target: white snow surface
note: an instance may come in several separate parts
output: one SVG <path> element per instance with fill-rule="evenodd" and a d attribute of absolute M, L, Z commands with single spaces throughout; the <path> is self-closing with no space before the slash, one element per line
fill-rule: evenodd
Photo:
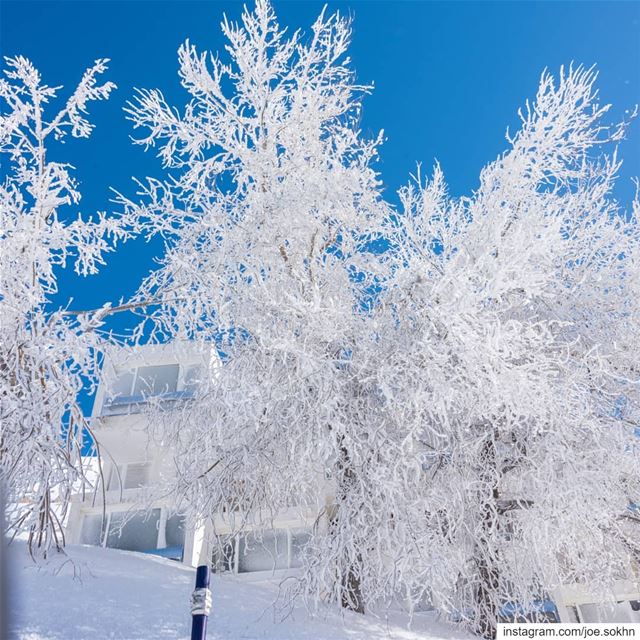
<path fill-rule="evenodd" d="M 114 639 L 140 640 L 186 639 L 190 637 L 189 601 L 195 578 L 195 570 L 175 562 L 148 555 L 86 546 L 69 546 L 65 553 L 41 566 L 35 566 L 27 554 L 24 543 L 18 542 L 11 546 L 10 640 L 91 640 Z M 432 612 L 415 614 L 409 629 L 407 615 L 397 611 L 362 616 L 327 606 L 312 618 L 302 605 L 295 606 L 285 618 L 273 608 L 279 589 L 277 581 L 247 582 L 240 578 L 214 575 L 211 583 L 214 605 L 208 628 L 207 640 L 279 639 L 284 640 L 412 640 L 438 638 L 469 638 L 462 631 L 437 620 Z"/>

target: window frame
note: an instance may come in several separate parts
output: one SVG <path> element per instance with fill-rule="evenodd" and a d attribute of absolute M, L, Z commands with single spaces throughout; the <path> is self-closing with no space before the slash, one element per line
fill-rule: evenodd
<path fill-rule="evenodd" d="M 135 369 L 134 381 L 132 385 L 130 395 L 133 397 L 158 397 L 167 396 L 177 392 L 180 385 L 181 378 L 182 364 L 175 362 L 159 364 L 154 365 L 150 364 L 146 364 L 139 366 Z M 139 381 L 141 386 L 145 386 L 149 387 L 149 382 L 144 376 L 140 377 L 140 371 L 144 369 L 161 369 L 169 367 L 176 370 L 175 381 L 175 391 L 164 391 L 157 393 L 151 388 L 146 392 L 142 390 L 136 391 Z M 156 380 L 155 378 L 151 380 L 155 384 Z"/>
<path fill-rule="evenodd" d="M 107 513 L 107 523 L 105 527 L 102 544 L 102 548 L 108 548 L 120 550 L 125 550 L 118 547 L 108 546 L 107 544 L 109 537 L 112 520 L 112 516 L 123 514 L 123 522 L 120 526 L 122 529 L 126 524 L 129 511 L 120 511 L 112 510 Z M 150 509 L 150 512 L 157 510 L 159 511 L 157 531 L 156 536 L 155 549 L 160 549 L 161 538 L 164 542 L 166 522 L 166 514 L 163 514 L 164 509 L 161 507 L 157 507 Z M 149 515 L 148 513 L 142 510 L 136 510 L 133 515 L 138 515 L 142 513 Z M 151 522 L 151 517 L 147 517 L 144 521 Z M 141 552 L 145 551 L 137 551 Z"/>
<path fill-rule="evenodd" d="M 108 392 L 108 385 L 106 385 L 101 399 L 99 417 L 105 417 L 140 413 L 135 408 L 148 403 L 148 398 L 157 398 L 172 401 L 192 398 L 196 391 L 190 387 L 194 387 L 193 382 L 187 383 L 186 378 L 187 372 L 194 368 L 203 367 L 203 363 L 199 361 L 188 362 L 184 363 L 172 361 L 158 364 L 141 363 L 133 367 L 120 369 L 113 367 L 115 380 L 126 374 L 132 374 L 128 394 L 119 394 L 111 397 Z M 158 394 L 142 394 L 134 395 L 134 391 L 138 382 L 140 370 L 146 367 L 166 367 L 178 367 L 175 391 Z"/>
<path fill-rule="evenodd" d="M 232 562 L 230 564 L 234 567 L 230 570 L 221 570 L 216 567 L 217 563 L 214 559 L 214 555 L 218 549 L 214 549 L 211 562 L 214 572 L 221 573 L 225 573 L 240 576 L 279 575 L 279 573 L 300 570 L 300 566 L 292 566 L 293 554 L 293 540 L 294 534 L 306 533 L 311 534 L 311 528 L 296 526 L 293 527 L 278 527 L 271 529 L 265 529 L 264 532 L 285 532 L 287 537 L 286 567 L 255 571 L 239 571 L 240 557 L 240 538 L 248 536 L 252 536 L 257 530 L 242 531 L 230 536 L 226 536 L 232 544 L 233 550 Z M 255 539 L 253 545 L 260 544 L 259 540 Z"/>
<path fill-rule="evenodd" d="M 152 461 L 132 461 L 118 464 L 114 462 L 110 462 L 108 476 L 105 480 L 106 490 L 109 493 L 119 492 L 122 500 L 123 492 L 138 491 L 150 486 L 153 467 Z M 128 487 L 126 486 L 129 467 L 142 464 L 147 470 L 146 484 L 135 487 Z M 111 488 L 114 481 L 114 477 L 116 477 L 117 486 Z"/>
<path fill-rule="evenodd" d="M 152 509 L 159 509 L 160 513 L 158 521 L 158 527 L 156 539 L 156 550 L 160 550 L 168 548 L 166 540 L 166 533 L 167 521 L 170 519 L 168 507 L 160 506 Z M 100 534 L 100 544 L 90 546 L 98 546 L 102 548 L 113 548 L 117 549 L 117 547 L 108 547 L 107 544 L 113 514 L 129 513 L 129 510 L 119 511 L 116 509 L 106 511 L 102 520 L 102 528 Z M 102 512 L 84 512 L 80 527 L 80 544 L 91 544 L 82 541 L 83 531 L 85 524 L 85 519 L 89 517 L 102 516 Z M 183 552 L 186 545 L 186 527 L 184 527 L 184 538 L 182 544 Z M 143 510 L 133 510 L 137 513 L 147 513 Z M 175 513 L 170 515 L 176 515 Z"/>

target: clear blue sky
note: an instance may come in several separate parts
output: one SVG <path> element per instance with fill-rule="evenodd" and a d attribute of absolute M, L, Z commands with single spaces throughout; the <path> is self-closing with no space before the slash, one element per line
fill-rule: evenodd
<path fill-rule="evenodd" d="M 375 93 L 365 100 L 363 123 L 365 132 L 374 133 L 384 127 L 386 138 L 379 167 L 390 199 L 420 161 L 429 168 L 435 157 L 441 162 L 453 194 L 468 193 L 477 186 L 480 168 L 505 148 L 504 130 L 517 124 L 517 108 L 534 95 L 542 68 L 556 69 L 573 61 L 599 67 L 602 100 L 614 104 L 612 120 L 640 101 L 640 2 L 383 2 L 379 1 L 328 2 L 329 9 L 351 14 L 355 22 L 351 56 L 360 82 L 375 82 Z M 162 88 L 170 103 L 183 106 L 186 94 L 178 85 L 176 49 L 187 37 L 201 49 L 220 51 L 224 43 L 218 26 L 224 12 L 234 20 L 240 16 L 241 2 L 173 1 L 3 1 L 0 8 L 2 55 L 25 54 L 40 69 L 47 83 L 72 88 L 95 57 L 111 57 L 109 77 L 120 87 L 109 102 L 91 104 L 91 119 L 98 126 L 90 140 L 72 140 L 52 154 L 77 166 L 83 198 L 79 208 L 84 212 L 109 209 L 110 186 L 131 196 L 134 192 L 131 176 L 161 175 L 160 163 L 153 155 L 129 144 L 130 127 L 121 110 L 135 87 Z M 64 275 L 61 297 L 74 296 L 74 308 L 90 308 L 132 293 L 162 249 L 160 242 L 126 244 L 101 275 L 83 280 Z M 618 195 L 628 201 L 632 192 L 629 177 L 640 174 L 640 123 L 635 121 L 621 150 L 625 161 Z M 281 25 L 308 28 L 323 6 L 321 2 L 275 1 Z"/>

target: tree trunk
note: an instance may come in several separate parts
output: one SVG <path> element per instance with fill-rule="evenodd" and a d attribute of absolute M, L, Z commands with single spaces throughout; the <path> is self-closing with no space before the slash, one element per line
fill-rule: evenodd
<path fill-rule="evenodd" d="M 476 564 L 480 580 L 476 588 L 474 596 L 475 600 L 476 612 L 474 623 L 474 631 L 483 637 L 492 640 L 496 637 L 498 612 L 495 600 L 495 596 L 499 589 L 499 573 L 497 567 L 487 560 L 485 553 L 480 553 L 476 559 Z M 480 547 L 477 551 L 481 551 Z"/>
<path fill-rule="evenodd" d="M 356 572 L 356 568 L 361 562 L 361 558 L 359 555 L 357 559 L 357 564 L 350 564 L 344 573 L 342 580 L 341 607 L 364 615 L 365 611 L 361 589 L 360 580 Z"/>
<path fill-rule="evenodd" d="M 491 482 L 491 493 L 485 496 L 483 503 L 483 513 L 480 539 L 476 543 L 476 552 L 475 563 L 477 568 L 479 579 L 474 595 L 475 604 L 474 631 L 486 639 L 496 638 L 498 614 L 498 605 L 495 598 L 499 592 L 499 571 L 489 549 L 491 535 L 497 528 L 499 524 L 497 520 L 497 501 L 499 496 L 497 484 L 495 444 L 490 435 L 483 445 L 483 454 L 486 483 Z"/>
<path fill-rule="evenodd" d="M 364 614 L 365 610 L 362 594 L 360 575 L 362 564 L 362 559 L 359 553 L 355 560 L 346 557 L 340 567 L 341 601 L 341 607 L 355 612 Z M 348 451 L 344 443 L 344 439 L 341 435 L 339 442 L 340 455 L 337 465 L 337 474 L 336 509 L 333 515 L 331 526 L 336 530 L 339 525 L 339 518 L 343 517 L 344 511 L 343 505 L 345 504 L 355 479 L 355 473 L 351 465 Z"/>

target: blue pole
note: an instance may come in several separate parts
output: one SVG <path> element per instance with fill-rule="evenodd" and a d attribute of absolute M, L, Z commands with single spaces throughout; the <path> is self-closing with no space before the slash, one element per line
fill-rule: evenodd
<path fill-rule="evenodd" d="M 10 581 L 9 572 L 5 531 L 5 506 L 3 485 L 0 481 L 0 638 L 5 638 L 9 637 L 9 618 L 8 595 L 8 586 Z"/>
<path fill-rule="evenodd" d="M 195 589 L 192 595 L 192 604 L 191 608 L 192 618 L 192 623 L 191 640 L 206 640 L 206 634 L 207 620 L 211 609 L 212 601 L 212 596 L 209 588 L 210 580 L 210 570 L 208 565 L 202 565 L 197 567 Z"/>

